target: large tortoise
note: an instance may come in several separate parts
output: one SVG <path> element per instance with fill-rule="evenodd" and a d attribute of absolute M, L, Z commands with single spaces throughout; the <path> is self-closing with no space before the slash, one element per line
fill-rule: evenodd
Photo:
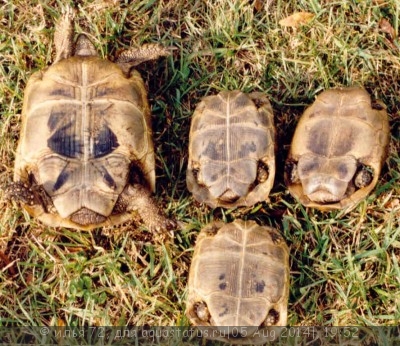
<path fill-rule="evenodd" d="M 376 184 L 387 153 L 389 138 L 389 129 L 388 118 L 385 105 L 379 101 L 371 101 L 371 97 L 364 89 L 357 87 L 331 89 L 321 93 L 316 100 L 303 114 L 296 128 L 285 168 L 285 181 L 291 194 L 300 200 L 303 205 L 317 208 L 321 210 L 344 209 L 348 211 L 369 194 Z"/>
<path fill-rule="evenodd" d="M 260 201 L 266 200 L 273 185 L 275 173 L 274 138 L 273 114 L 271 106 L 266 96 L 258 91 L 248 95 L 236 90 L 237 91 L 224 91 L 216 95 L 205 97 L 196 108 L 191 123 L 189 143 L 189 156 L 187 172 L 187 186 L 197 201 L 206 203 L 213 208 L 219 206 L 225 207 L 250 206 Z"/>
<path fill-rule="evenodd" d="M 131 218 L 135 209 L 149 229 L 164 229 L 172 224 L 163 216 L 150 195 L 155 190 L 155 163 L 150 120 L 150 112 L 145 85 L 139 73 L 130 68 L 144 61 L 168 55 L 168 50 L 156 44 L 151 44 L 138 49 L 130 49 L 121 53 L 115 63 L 99 57 L 93 45 L 84 33 L 79 35 L 74 46 L 73 13 L 69 8 L 57 24 L 55 35 L 56 57 L 53 65 L 32 75 L 26 87 L 22 115 L 22 126 L 15 164 L 14 180 L 7 192 L 10 197 L 19 200 L 30 214 L 50 226 L 62 226 L 80 229 L 86 229 L 123 222 Z"/>
<path fill-rule="evenodd" d="M 287 322 L 287 309 L 289 289 L 289 255 L 288 248 L 284 240 L 276 230 L 267 226 L 260 226 L 254 221 L 237 220 L 231 223 L 226 224 L 220 221 L 213 222 L 202 229 L 197 240 L 189 274 L 188 293 L 186 313 L 191 322 L 196 326 L 237 327 L 248 327 L 246 334 L 249 335 L 257 329 L 249 327 L 285 326 Z"/>

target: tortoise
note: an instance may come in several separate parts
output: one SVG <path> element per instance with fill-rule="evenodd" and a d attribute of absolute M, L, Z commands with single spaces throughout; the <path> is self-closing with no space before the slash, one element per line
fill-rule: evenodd
<path fill-rule="evenodd" d="M 268 99 L 262 92 L 255 92 L 246 94 L 234 89 L 234 91 L 223 91 L 218 94 L 205 97 L 197 106 L 192 118 L 189 139 L 189 155 L 187 173 L 187 187 L 197 201 L 208 205 L 213 208 L 220 206 L 225 207 L 250 206 L 260 201 L 266 200 L 273 185 L 275 172 L 274 139 L 275 135 L 272 108 Z"/>
<path fill-rule="evenodd" d="M 326 211 L 337 209 L 344 209 L 348 211 L 355 207 L 357 203 L 367 196 L 376 185 L 387 154 L 389 139 L 389 130 L 388 117 L 385 105 L 379 100 L 372 101 L 367 91 L 359 87 L 328 89 L 321 93 L 310 107 L 303 114 L 296 128 L 285 167 L 284 179 L 291 194 L 298 199 L 303 205 Z"/>
<path fill-rule="evenodd" d="M 256 331 L 256 327 L 283 326 L 287 324 L 287 311 L 289 288 L 289 253 L 287 245 L 276 229 L 268 226 L 260 226 L 254 221 L 246 221 L 239 219 L 227 224 L 219 220 L 209 224 L 202 229 L 197 239 L 189 274 L 186 314 L 194 326 L 215 326 L 223 331 L 225 327 L 249 327 L 246 332 L 248 336 Z"/>
<path fill-rule="evenodd" d="M 162 214 L 151 195 L 155 188 L 155 158 L 151 133 L 150 112 L 145 85 L 138 71 L 130 69 L 142 62 L 169 55 L 169 50 L 157 44 L 150 44 L 137 49 L 131 48 L 121 53 L 114 62 L 99 57 L 94 46 L 85 34 L 79 34 L 74 45 L 73 11 L 68 8 L 56 25 L 55 36 L 56 57 L 52 66 L 31 75 L 25 90 L 22 114 L 22 127 L 15 160 L 14 181 L 7 189 L 8 198 L 18 201 L 33 216 L 49 226 L 59 226 L 85 230 L 100 226 L 121 223 L 138 214 L 150 230 L 160 230 L 170 227 L 173 223 Z"/>

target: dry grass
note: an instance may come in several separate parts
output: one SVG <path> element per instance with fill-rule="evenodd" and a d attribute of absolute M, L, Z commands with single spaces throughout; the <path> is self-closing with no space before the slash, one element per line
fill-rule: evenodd
<path fill-rule="evenodd" d="M 187 325 L 188 321 L 184 315 L 186 282 L 193 248 L 198 231 L 211 220 L 244 217 L 277 227 L 282 232 L 291 250 L 291 284 L 289 304 L 289 325 L 396 325 L 400 323 L 400 188 L 399 184 L 400 168 L 400 42 L 398 38 L 400 6 L 398 1 L 256 1 L 263 5 L 257 10 L 252 1 L 187 1 L 179 0 L 147 2 L 89 1 L 76 2 L 77 17 L 76 30 L 88 32 L 102 56 L 112 57 L 117 50 L 148 42 L 160 42 L 177 48 L 170 58 L 142 65 L 139 69 L 147 84 L 153 112 L 153 124 L 157 158 L 157 198 L 168 214 L 185 223 L 186 227 L 172 238 L 158 238 L 132 224 L 86 232 L 47 228 L 11 204 L 4 205 L 0 221 L 0 325 Z M 283 164 L 296 123 L 305 106 L 313 101 L 316 94 L 327 88 L 354 84 L 362 85 L 375 97 L 382 99 L 388 107 L 392 135 L 389 155 L 376 190 L 352 212 L 345 215 L 341 212 L 322 213 L 312 209 L 306 210 L 289 195 L 283 183 Z M 240 208 L 233 210 L 209 209 L 196 203 L 186 190 L 185 179 L 189 125 L 192 111 L 203 96 L 223 90 L 236 88 L 246 91 L 265 91 L 273 103 L 277 131 L 277 177 L 269 201 L 250 208 Z M 15 149 L 19 134 L 23 91 L 30 74 L 52 63 L 52 42 L 54 23 L 61 13 L 60 2 L 28 2 L 17 0 L 0 4 L 0 39 L 1 185 L 11 181 Z M 311 22 L 296 29 L 280 27 L 278 21 L 296 11 L 309 11 L 316 15 Z M 381 23 L 385 18 L 394 29 L 393 33 L 387 33 Z"/>

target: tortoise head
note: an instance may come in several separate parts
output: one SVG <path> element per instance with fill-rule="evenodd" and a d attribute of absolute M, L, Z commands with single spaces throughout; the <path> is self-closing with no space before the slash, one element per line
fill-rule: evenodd
<path fill-rule="evenodd" d="M 94 56 L 98 56 L 98 54 L 93 44 L 89 39 L 86 34 L 79 34 L 79 35 L 76 41 L 75 47 L 75 51 L 74 55 L 77 56 L 87 57 Z"/>

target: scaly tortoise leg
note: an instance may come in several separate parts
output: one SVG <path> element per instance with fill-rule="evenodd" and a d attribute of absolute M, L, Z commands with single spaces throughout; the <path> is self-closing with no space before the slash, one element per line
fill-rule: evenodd
<path fill-rule="evenodd" d="M 144 62 L 157 59 L 161 57 L 165 57 L 171 55 L 171 51 L 175 48 L 168 47 L 166 48 L 159 44 L 146 44 L 141 47 L 137 48 L 132 48 L 122 51 L 117 57 L 115 63 L 118 64 L 125 74 L 129 77 L 129 72 L 131 68 L 140 64 Z"/>
<path fill-rule="evenodd" d="M 54 213 L 55 209 L 53 204 L 50 198 L 45 191 L 42 186 L 38 185 L 34 183 L 30 185 L 21 181 L 16 181 L 18 182 L 13 182 L 8 185 L 5 191 L 5 199 L 12 200 L 20 204 L 25 205 L 32 208 L 36 207 L 42 208 L 44 212 L 49 213 Z"/>
<path fill-rule="evenodd" d="M 40 203 L 37 197 L 33 191 L 31 187 L 27 186 L 29 185 L 18 180 L 18 182 L 13 182 L 8 185 L 5 191 L 5 198 L 8 200 L 13 200 L 19 203 L 28 205 L 32 206 Z"/>
<path fill-rule="evenodd" d="M 68 6 L 64 10 L 62 16 L 58 21 L 56 25 L 54 36 L 54 43 L 56 50 L 56 55 L 54 61 L 54 63 L 67 58 L 71 57 L 73 53 L 73 43 L 74 31 L 73 24 L 74 14 L 73 9 Z"/>
<path fill-rule="evenodd" d="M 150 231 L 160 232 L 172 229 L 176 227 L 176 222 L 165 217 L 157 205 L 154 199 L 153 199 L 149 190 L 140 184 L 134 184 L 127 186 L 120 196 L 118 203 L 126 205 L 127 211 L 137 211 L 143 222 L 147 226 Z"/>

